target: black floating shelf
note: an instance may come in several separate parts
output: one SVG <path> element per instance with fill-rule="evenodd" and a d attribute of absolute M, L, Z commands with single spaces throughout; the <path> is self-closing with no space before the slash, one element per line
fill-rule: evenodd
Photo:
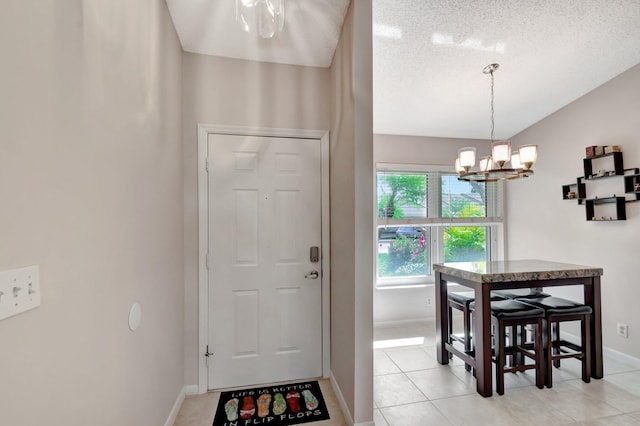
<path fill-rule="evenodd" d="M 626 203 L 640 201 L 640 168 L 624 168 L 622 151 L 616 151 L 590 157 L 583 158 L 583 167 L 584 175 L 577 178 L 575 183 L 562 185 L 563 200 L 576 200 L 578 204 L 585 206 L 586 216 L 587 221 L 611 221 L 626 220 Z M 620 191 L 621 196 L 601 197 L 587 198 L 587 192 L 586 181 L 592 181 L 612 177 L 623 177 L 624 191 Z M 610 161 L 595 163 L 597 169 L 602 170 L 602 174 L 595 172 L 593 161 L 605 157 L 612 157 L 613 166 Z M 605 207 L 604 204 L 615 204 L 615 217 L 612 206 Z M 606 167 L 608 170 L 600 169 L 601 166 Z M 573 192 L 575 196 L 568 196 Z M 608 217 L 601 214 L 606 213 Z"/>
<path fill-rule="evenodd" d="M 637 187 L 635 186 L 640 184 L 640 173 L 639 175 L 636 168 L 636 173 L 631 175 L 624 175 L 624 185 L 625 193 L 630 194 L 634 194 L 636 200 L 629 200 L 634 201 L 640 200 L 640 191 L 634 189 Z"/>
<path fill-rule="evenodd" d="M 584 200 L 586 207 L 586 217 L 587 221 L 603 221 L 622 220 L 626 220 L 626 212 L 625 205 L 626 201 L 625 197 L 621 197 L 613 196 L 614 197 L 609 197 L 589 199 Z M 595 212 L 595 207 L 604 204 L 613 204 L 616 203 L 616 217 L 611 216 L 608 220 L 600 215 L 599 219 L 598 216 Z"/>
<path fill-rule="evenodd" d="M 616 175 L 620 175 L 624 174 L 624 170 L 622 152 L 618 151 L 619 152 L 613 152 L 597 156 L 585 158 L 583 159 L 584 173 L 585 178 L 589 178 L 595 175 L 593 172 L 592 160 L 605 157 L 613 156 L 614 170 Z"/>
<path fill-rule="evenodd" d="M 578 200 L 579 204 L 586 196 L 586 186 L 583 181 L 582 183 L 583 177 L 577 177 L 575 183 L 567 184 L 562 186 L 563 200 Z M 569 194 L 570 192 L 574 192 L 575 196 L 570 198 Z"/>
<path fill-rule="evenodd" d="M 615 196 L 607 197 L 600 197 L 587 199 L 584 201 L 588 202 L 592 202 L 597 205 L 600 204 L 615 203 L 619 198 L 624 199 L 624 197 L 620 197 L 613 195 Z"/>
<path fill-rule="evenodd" d="M 623 176 L 623 172 L 618 172 L 612 171 L 615 173 L 609 174 L 609 170 L 603 175 L 595 175 L 587 176 L 586 175 L 585 180 L 593 180 L 606 178 L 618 176 Z"/>

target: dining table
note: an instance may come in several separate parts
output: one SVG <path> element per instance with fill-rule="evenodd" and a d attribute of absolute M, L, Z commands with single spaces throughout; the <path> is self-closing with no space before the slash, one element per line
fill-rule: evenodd
<path fill-rule="evenodd" d="M 591 307 L 591 378 L 598 379 L 603 378 L 601 307 L 601 282 L 603 268 L 535 259 L 477 262 L 457 262 L 434 264 L 436 303 L 436 337 L 437 357 L 439 364 L 448 364 L 451 352 L 475 368 L 478 393 L 486 398 L 492 396 L 492 360 L 491 311 L 490 307 L 491 291 L 511 289 L 538 289 L 560 286 L 583 286 L 583 303 Z M 473 335 L 474 349 L 471 353 L 462 351 L 452 345 L 449 340 L 449 316 L 447 307 L 448 287 L 454 284 L 472 289 L 475 293 L 475 308 L 473 326 Z"/>

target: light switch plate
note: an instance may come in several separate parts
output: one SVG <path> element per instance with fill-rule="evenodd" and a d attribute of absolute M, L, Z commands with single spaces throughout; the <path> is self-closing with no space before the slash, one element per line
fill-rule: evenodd
<path fill-rule="evenodd" d="M 41 301 L 39 269 L 39 265 L 35 265 L 22 268 L 0 271 L 0 320 L 10 317 L 34 308 L 40 306 Z"/>

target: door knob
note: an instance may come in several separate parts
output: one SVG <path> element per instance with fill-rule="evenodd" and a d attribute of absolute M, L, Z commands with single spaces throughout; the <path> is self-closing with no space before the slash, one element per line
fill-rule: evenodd
<path fill-rule="evenodd" d="M 319 272 L 314 270 L 305 275 L 305 278 L 315 279 L 319 278 Z"/>

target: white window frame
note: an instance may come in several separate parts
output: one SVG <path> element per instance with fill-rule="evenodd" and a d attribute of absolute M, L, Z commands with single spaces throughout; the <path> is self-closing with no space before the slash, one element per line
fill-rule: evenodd
<path fill-rule="evenodd" d="M 439 213 L 441 191 L 434 181 L 429 181 L 427 191 L 428 200 L 427 205 L 427 218 L 409 218 L 405 219 L 379 218 L 377 212 L 377 201 L 375 204 L 377 221 L 374 228 L 375 254 L 374 266 L 375 288 L 381 289 L 422 287 L 434 284 L 434 276 L 433 272 L 425 276 L 415 277 L 392 277 L 378 278 L 377 272 L 378 266 L 378 257 L 377 253 L 378 237 L 377 229 L 381 226 L 385 227 L 394 226 L 421 226 L 430 228 L 430 256 L 431 265 L 444 262 L 444 228 L 448 226 L 487 226 L 487 248 L 490 260 L 497 260 L 504 259 L 505 243 L 505 222 L 504 218 L 505 204 L 505 198 L 504 181 L 497 182 L 497 203 L 487 203 L 487 217 L 459 218 L 447 218 L 437 217 Z M 415 164 L 376 163 L 376 177 L 379 172 L 401 173 L 456 172 L 452 166 Z M 376 179 L 376 202 L 377 200 L 377 177 Z"/>

